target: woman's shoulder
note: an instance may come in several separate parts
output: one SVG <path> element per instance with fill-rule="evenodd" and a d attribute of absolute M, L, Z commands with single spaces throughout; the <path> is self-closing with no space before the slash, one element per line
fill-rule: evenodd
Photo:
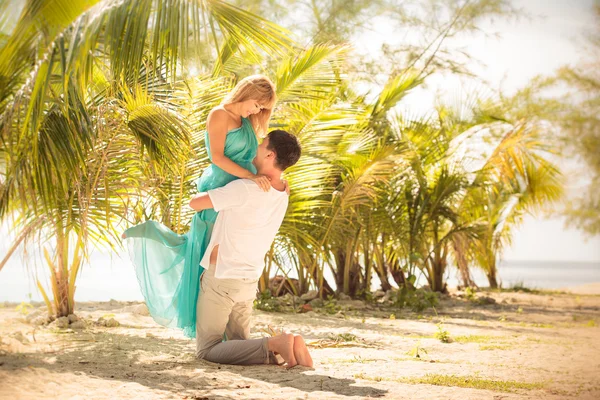
<path fill-rule="evenodd" d="M 222 105 L 220 105 L 215 107 L 209 112 L 207 120 L 209 121 L 212 120 L 216 120 L 227 121 L 231 118 L 229 114 L 224 108 Z"/>
<path fill-rule="evenodd" d="M 233 125 L 235 124 L 228 112 L 221 106 L 217 106 L 211 110 L 207 118 L 206 127 L 208 131 L 213 131 L 218 132 L 220 131 L 227 132 L 231 130 Z"/>

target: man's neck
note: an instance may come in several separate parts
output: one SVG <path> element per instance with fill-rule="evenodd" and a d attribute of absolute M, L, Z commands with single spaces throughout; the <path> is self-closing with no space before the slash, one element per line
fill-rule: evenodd
<path fill-rule="evenodd" d="M 285 185 L 283 183 L 281 177 L 283 172 L 279 170 L 274 168 L 266 168 L 259 171 L 258 170 L 258 174 L 266 176 L 270 178 L 271 186 L 280 191 L 284 188 Z"/>

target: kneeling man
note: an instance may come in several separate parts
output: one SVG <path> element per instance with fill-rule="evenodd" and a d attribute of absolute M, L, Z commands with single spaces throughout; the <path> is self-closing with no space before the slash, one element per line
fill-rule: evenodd
<path fill-rule="evenodd" d="M 273 130 L 262 142 L 253 161 L 259 175 L 264 175 L 270 179 L 271 189 L 265 193 L 253 180 L 239 179 L 224 186 L 194 197 L 189 204 L 196 211 L 212 208 L 219 212 L 206 253 L 200 263 L 205 270 L 201 277 L 197 309 L 196 335 L 197 357 L 212 362 L 241 365 L 278 363 L 275 355 L 279 354 L 290 368 L 298 364 L 312 368 L 313 363 L 302 337 L 289 334 L 282 334 L 271 338 L 249 339 L 250 324 L 253 302 L 256 296 L 257 284 L 264 267 L 264 257 L 270 248 L 287 210 L 288 200 L 285 183 L 281 178 L 282 172 L 297 162 L 301 152 L 300 145 L 294 136 L 282 130 Z M 227 340 L 223 342 L 223 333 Z"/>

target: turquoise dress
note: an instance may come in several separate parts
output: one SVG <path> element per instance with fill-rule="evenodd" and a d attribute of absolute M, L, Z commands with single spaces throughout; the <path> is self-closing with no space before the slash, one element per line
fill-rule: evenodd
<path fill-rule="evenodd" d="M 209 243 L 212 230 L 218 213 L 211 209 L 195 213 L 188 232 L 182 235 L 177 234 L 159 222 L 148 221 L 127 229 L 124 233 L 140 287 L 150 314 L 156 322 L 164 326 L 181 328 L 186 336 L 193 338 L 196 333 L 196 305 L 200 289 L 199 279 L 204 270 L 199 264 Z M 242 118 L 242 126 L 228 132 L 225 141 L 224 155 L 242 167 L 254 173 L 256 169 L 252 163 L 257 153 L 258 143 L 253 127 L 248 119 Z M 201 192 L 220 187 L 238 178 L 211 164 L 196 182 L 197 190 Z M 208 133 L 205 133 L 205 141 L 209 158 L 212 162 Z"/>

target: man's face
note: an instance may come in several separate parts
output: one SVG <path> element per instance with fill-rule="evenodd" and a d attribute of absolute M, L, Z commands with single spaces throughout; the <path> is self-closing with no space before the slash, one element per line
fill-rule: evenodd
<path fill-rule="evenodd" d="M 258 171 L 260 171 L 264 165 L 268 158 L 270 154 L 274 153 L 268 149 L 269 142 L 269 138 L 266 136 L 258 147 L 257 154 L 253 162 Z"/>

